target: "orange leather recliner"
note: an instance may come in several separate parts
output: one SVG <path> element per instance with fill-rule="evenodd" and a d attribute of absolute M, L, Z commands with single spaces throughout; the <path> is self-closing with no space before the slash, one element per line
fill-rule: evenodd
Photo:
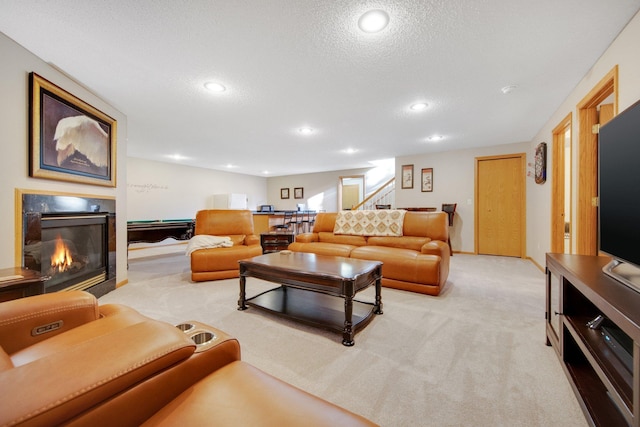
<path fill-rule="evenodd" d="M 172 426 L 197 425 L 235 426 L 239 425 L 266 426 L 298 425 L 313 426 L 370 426 L 374 424 L 359 416 L 278 380 L 240 360 L 240 348 L 237 340 L 217 329 L 194 321 L 185 322 L 179 328 L 144 316 L 132 309 L 121 305 L 98 306 L 96 298 L 82 290 L 29 297 L 0 303 L 0 426 Z"/>
<path fill-rule="evenodd" d="M 239 268 L 238 261 L 263 254 L 259 236 L 254 234 L 253 215 L 249 210 L 201 210 L 196 214 L 195 236 L 206 235 L 230 237 L 234 245 L 230 247 L 218 247 L 199 249 L 191 253 L 191 277 L 193 281 L 207 281 L 239 277 Z"/>

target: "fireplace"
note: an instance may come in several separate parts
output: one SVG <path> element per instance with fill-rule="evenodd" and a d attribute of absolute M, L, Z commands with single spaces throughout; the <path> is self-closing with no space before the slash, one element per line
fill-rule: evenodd
<path fill-rule="evenodd" d="M 23 240 L 22 251 L 23 267 L 37 271 L 48 278 L 45 282 L 45 293 L 67 290 L 86 290 L 99 297 L 115 288 L 116 245 L 115 222 L 115 201 L 110 199 L 56 195 L 23 194 Z"/>

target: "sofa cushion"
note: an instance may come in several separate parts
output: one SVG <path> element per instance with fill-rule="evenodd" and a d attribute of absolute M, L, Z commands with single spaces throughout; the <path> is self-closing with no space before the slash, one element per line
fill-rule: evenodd
<path fill-rule="evenodd" d="M 313 229 L 313 233 L 325 232 L 329 232 L 333 233 L 334 228 L 337 215 L 337 212 L 321 212 L 316 215 L 315 222 Z"/>
<path fill-rule="evenodd" d="M 202 210 L 197 212 L 196 216 L 195 231 L 195 235 L 205 234 L 221 236 L 240 235 L 254 235 L 253 216 L 250 210 Z"/>
<path fill-rule="evenodd" d="M 441 259 L 439 256 L 422 254 L 413 250 L 378 246 L 365 246 L 355 248 L 351 251 L 350 258 L 378 261 L 383 262 L 382 271 L 383 278 L 388 277 L 400 281 L 422 284 L 438 284 L 440 281 L 440 267 Z"/>
<path fill-rule="evenodd" d="M 357 246 L 336 243 L 320 242 L 310 242 L 308 243 L 295 241 L 288 246 L 288 249 L 295 252 L 299 252 L 314 253 L 320 255 L 336 256 L 349 257 L 351 252 Z"/>
<path fill-rule="evenodd" d="M 318 232 L 318 241 L 328 243 L 335 243 L 349 245 L 358 246 L 362 246 L 367 244 L 367 240 L 365 236 L 343 235 L 337 235 L 332 232 Z"/>
<path fill-rule="evenodd" d="M 448 215 L 443 212 L 407 212 L 404 219 L 403 232 L 403 236 L 420 236 L 429 237 L 433 240 L 440 240 L 446 242 L 448 241 L 449 235 Z"/>
<path fill-rule="evenodd" d="M 428 243 L 432 240 L 427 237 L 419 237 L 411 236 L 395 237 L 387 236 L 383 237 L 373 236 L 368 238 L 367 243 L 368 246 L 380 246 L 391 247 L 414 250 L 420 252 L 424 244 Z"/>

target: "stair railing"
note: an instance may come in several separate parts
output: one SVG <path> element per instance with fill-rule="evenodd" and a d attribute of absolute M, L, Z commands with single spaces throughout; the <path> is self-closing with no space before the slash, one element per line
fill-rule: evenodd
<path fill-rule="evenodd" d="M 375 210 L 377 205 L 389 205 L 393 208 L 395 205 L 395 177 L 393 177 L 368 196 L 360 203 L 352 208 L 352 210 Z"/>

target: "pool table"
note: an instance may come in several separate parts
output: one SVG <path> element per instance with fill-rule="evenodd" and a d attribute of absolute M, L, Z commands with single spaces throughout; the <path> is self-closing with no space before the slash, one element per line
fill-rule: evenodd
<path fill-rule="evenodd" d="M 160 242 L 168 238 L 173 238 L 177 240 L 189 240 L 193 235 L 195 224 L 195 219 L 172 219 L 168 220 L 127 221 L 127 244 L 134 243 L 155 243 Z"/>

